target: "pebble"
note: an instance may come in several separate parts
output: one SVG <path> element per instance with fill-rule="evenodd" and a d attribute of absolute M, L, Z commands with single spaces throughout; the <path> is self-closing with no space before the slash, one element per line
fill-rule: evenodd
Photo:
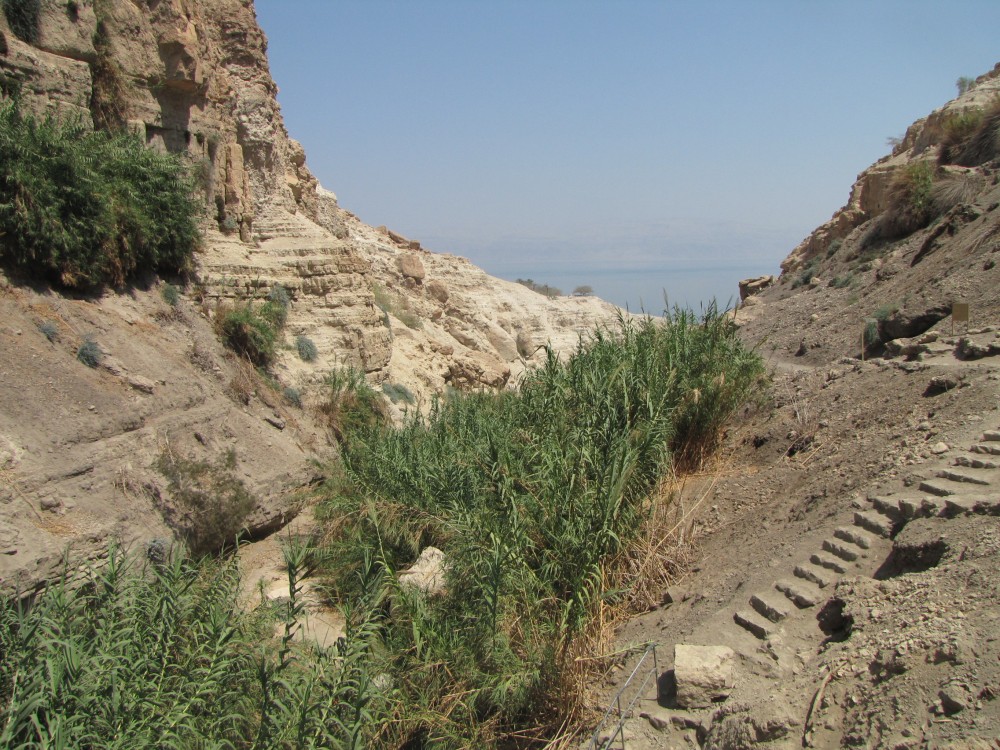
<path fill-rule="evenodd" d="M 939 442 L 931 446 L 930 450 L 932 454 L 939 455 L 945 453 L 949 450 L 949 446 L 943 442 Z"/>

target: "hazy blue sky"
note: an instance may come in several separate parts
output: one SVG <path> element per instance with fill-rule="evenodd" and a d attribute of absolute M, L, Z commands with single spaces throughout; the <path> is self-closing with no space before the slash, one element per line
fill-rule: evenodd
<path fill-rule="evenodd" d="M 954 96 L 957 77 L 981 75 L 1000 61 L 1000 3 L 995 0 L 733 1 L 670 2 L 561 0 L 255 0 L 259 20 L 269 39 L 269 56 L 288 130 L 306 146 L 309 167 L 346 208 L 373 225 L 385 224 L 437 251 L 464 255 L 497 276 L 530 278 L 568 288 L 587 283 L 614 303 L 658 307 L 662 288 L 680 303 L 734 295 L 738 278 L 773 270 L 798 242 L 844 203 L 856 174 L 887 152 L 886 140 Z"/>

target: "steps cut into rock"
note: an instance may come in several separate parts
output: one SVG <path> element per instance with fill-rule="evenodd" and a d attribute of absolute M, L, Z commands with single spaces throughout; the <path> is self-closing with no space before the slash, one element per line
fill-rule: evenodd
<path fill-rule="evenodd" d="M 866 531 L 861 528 L 855 527 L 840 527 L 834 530 L 834 536 L 839 539 L 848 543 L 853 544 L 865 550 L 871 549 L 875 539 Z"/>
<path fill-rule="evenodd" d="M 1000 442 L 1000 430 L 992 430 L 984 432 L 982 439 L 985 442 Z"/>
<path fill-rule="evenodd" d="M 772 622 L 777 623 L 786 618 L 789 614 L 789 610 L 785 603 L 773 600 L 773 598 L 762 595 L 755 594 L 750 597 L 749 603 L 756 612 Z"/>
<path fill-rule="evenodd" d="M 875 511 L 856 511 L 854 514 L 854 521 L 855 525 L 872 533 L 885 538 L 890 538 L 895 530 L 895 525 L 890 517 Z"/>
<path fill-rule="evenodd" d="M 810 557 L 810 562 L 814 565 L 818 566 L 842 575 L 847 573 L 846 563 L 840 559 L 820 553 L 813 553 Z"/>
<path fill-rule="evenodd" d="M 1000 443 L 991 444 L 983 443 L 971 446 L 970 450 L 975 453 L 983 454 L 1000 455 Z"/>
<path fill-rule="evenodd" d="M 1000 469 L 1000 460 L 994 460 L 970 456 L 960 455 L 955 458 L 954 465 L 967 468 L 992 470 Z"/>
<path fill-rule="evenodd" d="M 775 588 L 782 593 L 800 609 L 808 608 L 814 606 L 821 600 L 822 596 L 819 591 L 814 585 L 801 581 L 794 582 L 786 580 L 782 580 L 775 583 Z"/>
<path fill-rule="evenodd" d="M 920 482 L 919 489 L 923 492 L 940 497 L 946 497 L 965 493 L 968 489 L 968 485 L 946 479 L 936 479 L 934 480 L 925 480 Z"/>
<path fill-rule="evenodd" d="M 746 630 L 759 639 L 764 640 L 770 637 L 774 631 L 774 624 L 766 619 L 754 612 L 741 610 L 734 613 L 733 618 L 735 623 Z"/>
<path fill-rule="evenodd" d="M 841 541 L 827 538 L 822 541 L 822 549 L 848 562 L 853 562 L 857 560 L 860 554 L 856 547 L 841 543 Z"/>
<path fill-rule="evenodd" d="M 986 486 L 990 484 L 990 479 L 986 477 L 950 469 L 944 469 L 937 472 L 936 477 L 954 482 L 972 484 Z"/>

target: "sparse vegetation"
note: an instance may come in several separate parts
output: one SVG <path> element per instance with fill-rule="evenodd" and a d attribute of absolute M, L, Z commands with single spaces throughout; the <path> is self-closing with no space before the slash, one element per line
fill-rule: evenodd
<path fill-rule="evenodd" d="M 298 355 L 301 360 L 307 362 L 312 362 L 316 360 L 318 356 L 318 351 L 314 342 L 309 338 L 303 335 L 298 335 L 295 340 L 295 344 Z"/>
<path fill-rule="evenodd" d="M 888 207 L 876 220 L 861 242 L 859 249 L 864 252 L 871 252 L 873 247 L 879 243 L 905 237 L 926 226 L 935 217 L 932 199 L 933 186 L 936 176 L 936 166 L 929 161 L 921 160 L 912 162 L 898 170 L 890 186 Z"/>
<path fill-rule="evenodd" d="M 391 717 L 372 746 L 391 748 L 426 746 L 431 738 L 441 747 L 490 746 L 538 737 L 577 711 L 579 695 L 569 676 L 579 670 L 574 647 L 606 604 L 636 583 L 629 573 L 629 545 L 651 511 L 649 493 L 669 467 L 695 468 L 717 444 L 725 420 L 762 386 L 762 360 L 740 344 L 731 321 L 712 308 L 701 322 L 687 311 L 676 311 L 665 320 L 622 321 L 618 330 L 599 332 L 564 363 L 551 352 L 544 366 L 528 375 L 519 392 L 452 394 L 436 404 L 426 419 L 415 416 L 399 430 L 373 418 L 342 425 L 344 472 L 330 488 L 325 508 L 336 569 L 330 572 L 332 592 L 343 602 L 364 601 L 366 588 L 359 583 L 403 569 L 428 545 L 440 547 L 447 554 L 446 592 L 432 597 L 393 586 L 392 618 L 384 623 L 383 647 L 369 669 L 393 673 L 396 682 L 386 710 Z M 364 382 L 355 376 L 342 378 L 341 396 Z"/>
<path fill-rule="evenodd" d="M 256 505 L 256 500 L 234 473 L 236 466 L 236 451 L 230 450 L 213 462 L 181 457 L 168 448 L 161 453 L 156 466 L 168 481 L 169 503 L 161 499 L 162 511 L 166 520 L 183 538 L 191 555 L 198 557 L 234 546 L 243 529 L 245 520 Z"/>
<path fill-rule="evenodd" d="M 952 116 L 945 121 L 939 157 L 939 164 L 953 164 L 969 167 L 979 166 L 1000 156 L 1000 97 L 996 97 L 986 108 L 970 108 Z"/>
<path fill-rule="evenodd" d="M 180 301 L 180 293 L 178 288 L 172 284 L 168 283 L 163 285 L 161 292 L 162 299 L 172 308 L 176 308 Z"/>
<path fill-rule="evenodd" d="M 87 337 L 81 344 L 78 349 L 76 354 L 77 360 L 91 368 L 95 368 L 99 366 L 103 358 L 103 354 L 100 347 L 94 339 Z"/>
<path fill-rule="evenodd" d="M 413 405 L 416 401 L 415 397 L 411 390 L 402 384 L 386 382 L 382 384 L 382 391 L 394 404 L 402 403 L 406 405 Z"/>
<path fill-rule="evenodd" d="M 573 291 L 573 296 L 588 296 L 594 293 L 592 286 L 588 285 L 581 285 L 576 287 Z"/>
<path fill-rule="evenodd" d="M 515 282 L 547 297 L 552 298 L 563 295 L 562 290 L 556 287 L 545 284 L 536 283 L 533 279 L 525 279 L 517 278 Z"/>
<path fill-rule="evenodd" d="M 303 404 L 300 390 L 293 387 L 285 387 L 282 392 L 283 395 L 286 401 L 297 408 L 302 408 Z"/>
<path fill-rule="evenodd" d="M 931 194 L 931 201 L 934 215 L 942 215 L 955 206 L 973 202 L 980 193 L 986 186 L 986 179 L 980 174 L 971 172 L 966 174 L 948 175 L 934 183 Z"/>
<path fill-rule="evenodd" d="M 284 309 L 269 301 L 255 306 L 253 302 L 248 301 L 232 309 L 219 311 L 217 318 L 217 330 L 226 346 L 255 365 L 266 368 L 273 362 L 281 326 L 284 321 Z"/>
<path fill-rule="evenodd" d="M 317 410 L 338 442 L 344 443 L 353 435 L 382 426 L 388 421 L 385 405 L 380 396 L 371 388 L 362 372 L 353 368 L 345 368 L 333 371 L 326 379 L 327 395 Z"/>
<path fill-rule="evenodd" d="M 828 286 L 839 289 L 851 287 L 855 282 L 855 275 L 851 272 L 834 277 Z"/>
<path fill-rule="evenodd" d="M 969 91 L 975 83 L 975 79 L 967 76 L 961 76 L 956 81 L 956 86 L 959 96 L 963 95 Z"/>
<path fill-rule="evenodd" d="M 46 320 L 38 324 L 38 329 L 46 338 L 50 342 L 55 342 L 58 338 L 58 328 L 54 322 Z"/>
<path fill-rule="evenodd" d="M 843 241 L 840 237 L 830 242 L 827 248 L 826 257 L 830 258 L 834 257 L 843 245 Z"/>
<path fill-rule="evenodd" d="M 178 159 L 146 148 L 137 136 L 89 131 L 80 121 L 64 121 L 50 115 L 41 120 L 21 111 L 16 99 L 0 100 L 0 261 L 24 275 L 45 277 L 64 286 L 84 288 L 123 284 L 137 273 L 158 270 L 173 273 L 185 271 L 198 242 L 197 209 L 184 167 Z"/>
<path fill-rule="evenodd" d="M 419 315 L 412 311 L 405 300 L 391 293 L 382 285 L 373 284 L 373 294 L 376 305 L 383 313 L 383 322 L 387 328 L 392 328 L 389 319 L 390 314 L 395 317 L 407 327 L 415 330 L 422 329 L 423 322 Z"/>
<path fill-rule="evenodd" d="M 816 274 L 819 267 L 819 258 L 813 258 L 806 263 L 792 281 L 791 289 L 796 289 L 809 284 Z"/>

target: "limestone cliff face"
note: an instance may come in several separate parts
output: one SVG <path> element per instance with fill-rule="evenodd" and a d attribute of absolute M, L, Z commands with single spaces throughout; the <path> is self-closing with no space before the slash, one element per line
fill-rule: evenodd
<path fill-rule="evenodd" d="M 448 387 L 474 389 L 510 385 L 548 343 L 565 352 L 595 325 L 613 322 L 617 309 L 595 298 L 548 299 L 521 286 L 494 279 L 460 257 L 430 253 L 391 231 L 374 229 L 344 210 L 307 170 L 304 150 L 285 131 L 266 57 L 266 43 L 250 0 L 40 0 L 13 5 L 38 12 L 0 18 L 0 85 L 5 93 L 19 87 L 25 108 L 80 117 L 98 127 L 130 128 L 153 147 L 184 155 L 194 166 L 205 201 L 205 242 L 195 257 L 199 282 L 188 286 L 177 307 L 168 306 L 155 288 L 80 300 L 10 284 L 0 272 L 0 591 L 30 590 L 58 572 L 65 549 L 85 558 L 102 555 L 111 539 L 134 548 L 175 533 L 185 511 L 163 469 L 165 456 L 214 467 L 243 484 L 257 501 L 244 523 L 253 535 L 274 530 L 295 514 L 295 492 L 316 479 L 314 464 L 329 458 L 333 447 L 308 408 L 323 396 L 323 379 L 335 368 L 353 364 L 393 395 L 407 388 L 424 404 Z M 304 363 L 288 345 L 272 369 L 281 385 L 300 389 L 307 408 L 300 409 L 260 382 L 252 369 L 224 350 L 211 328 L 219 303 L 265 295 L 279 283 L 291 296 L 285 342 L 307 335 L 319 350 L 316 360 Z M 102 367 L 91 369 L 76 360 L 77 346 L 92 337 L 106 356 Z"/>

